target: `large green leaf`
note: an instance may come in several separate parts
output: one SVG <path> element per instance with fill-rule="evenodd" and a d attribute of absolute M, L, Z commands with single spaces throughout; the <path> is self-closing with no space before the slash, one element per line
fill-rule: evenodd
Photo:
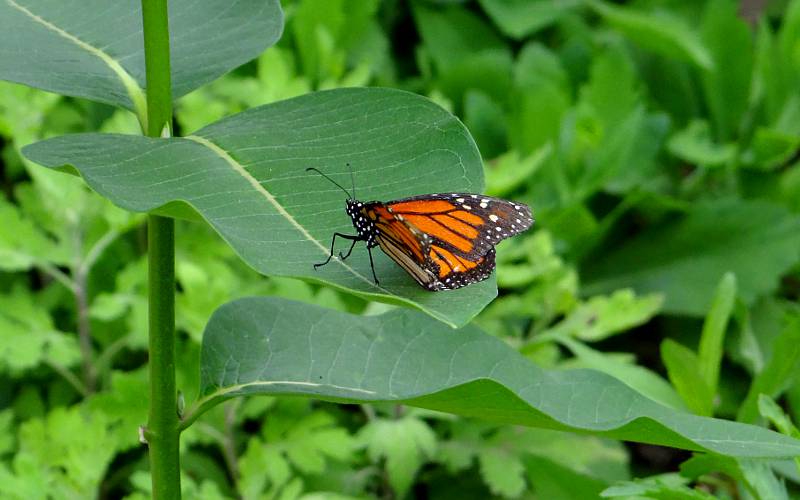
<path fill-rule="evenodd" d="M 381 285 L 374 285 L 366 250 L 360 248 L 345 262 L 335 261 L 315 272 L 312 265 L 326 259 L 334 231 L 353 234 L 353 227 L 344 210 L 345 194 L 322 177 L 304 170 L 314 166 L 348 187 L 351 180 L 346 163 L 354 169 L 357 196 L 364 200 L 386 200 L 425 193 L 465 191 L 479 193 L 483 187 L 482 164 L 478 150 L 465 128 L 457 119 L 422 96 L 386 89 L 343 89 L 317 93 L 249 110 L 211 125 L 188 137 L 164 139 L 106 134 L 84 134 L 54 138 L 26 147 L 23 153 L 33 161 L 49 167 L 75 166 L 91 187 L 121 207 L 134 211 L 150 211 L 177 200 L 191 205 L 223 236 L 246 262 L 261 273 L 297 277 L 329 283 L 371 298 L 411 304 L 453 325 L 464 324 L 496 295 L 494 279 L 450 292 L 428 292 L 417 285 L 401 268 L 375 249 L 375 269 Z M 336 250 L 347 251 L 345 240 Z"/>
<path fill-rule="evenodd" d="M 699 417 L 666 408 L 644 397 L 616 379 L 592 370 L 543 371 L 503 342 L 470 325 L 455 331 L 420 314 L 398 309 L 380 316 L 362 317 L 278 298 L 254 297 L 228 303 L 215 312 L 205 330 L 201 358 L 201 398 L 187 412 L 183 426 L 188 426 L 203 410 L 229 397 L 258 394 L 298 395 L 339 402 L 394 402 L 501 422 L 580 432 L 741 457 L 787 457 L 800 454 L 800 441 L 757 427 L 728 421 Z"/>
<path fill-rule="evenodd" d="M 141 2 L 137 0 L 2 0 L 0 4 L 0 78 L 67 95 L 82 97 L 131 109 L 144 116 L 145 71 L 142 30 Z M 283 17 L 278 0 L 205 0 L 201 2 L 189 0 L 171 0 L 169 4 L 171 53 L 172 93 L 177 98 L 254 58 L 279 38 L 283 27 Z"/>
<path fill-rule="evenodd" d="M 663 311 L 676 314 L 703 315 L 708 311 L 717 284 L 726 272 L 733 272 L 736 276 L 739 296 L 748 303 L 776 288 L 781 275 L 797 262 L 800 255 L 800 219 L 782 207 L 761 201 L 720 200 L 698 203 L 687 216 L 663 225 L 653 226 L 641 234 L 627 241 L 620 247 L 587 262 L 583 274 L 586 284 L 582 291 L 588 295 L 609 292 L 620 288 L 631 287 L 639 293 L 662 292 L 666 298 Z"/>

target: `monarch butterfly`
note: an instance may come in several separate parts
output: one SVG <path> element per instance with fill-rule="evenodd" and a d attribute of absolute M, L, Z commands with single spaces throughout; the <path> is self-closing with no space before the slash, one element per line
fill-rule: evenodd
<path fill-rule="evenodd" d="M 356 200 L 354 182 L 352 194 L 321 171 L 312 167 L 305 170 L 320 174 L 347 194 L 346 212 L 358 234 L 352 235 L 335 232 L 331 241 L 330 254 L 325 261 L 314 265 L 316 269 L 329 263 L 333 256 L 337 237 L 351 240 L 351 245 L 346 254 L 338 253 L 341 260 L 348 259 L 358 241 L 366 242 L 374 281 L 378 284 L 371 251 L 377 245 L 424 288 L 431 291 L 456 289 L 488 278 L 495 267 L 495 244 L 528 229 L 534 223 L 531 211 L 527 205 L 492 197 L 468 193 L 428 194 L 384 202 L 377 201 L 363 202 Z"/>

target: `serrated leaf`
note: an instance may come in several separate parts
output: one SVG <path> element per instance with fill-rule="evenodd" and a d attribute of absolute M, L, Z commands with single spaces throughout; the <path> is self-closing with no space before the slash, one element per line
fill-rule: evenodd
<path fill-rule="evenodd" d="M 710 306 L 716 284 L 726 272 L 734 272 L 737 278 L 739 296 L 749 305 L 757 298 L 776 289 L 781 275 L 797 262 L 800 252 L 800 219 L 783 208 L 764 201 L 721 200 L 697 203 L 688 215 L 661 225 L 652 225 L 648 230 L 628 240 L 619 248 L 611 250 L 588 262 L 582 276 L 587 284 L 581 290 L 586 295 L 605 293 L 621 288 L 632 287 L 638 293 L 663 293 L 665 297 L 663 312 L 675 314 L 704 315 Z"/>
<path fill-rule="evenodd" d="M 643 497 L 655 500 L 713 500 L 717 497 L 701 490 L 688 488 L 688 481 L 677 474 L 669 473 L 642 479 L 638 479 L 614 485 L 606 489 L 600 495 L 604 498 L 632 497 L 636 498 Z"/>
<path fill-rule="evenodd" d="M 84 134 L 54 138 L 24 148 L 24 155 L 50 168 L 73 164 L 91 187 L 123 208 L 134 211 L 151 211 L 172 202 L 184 202 L 196 209 L 251 267 L 265 274 L 296 277 L 327 283 L 369 298 L 412 305 L 452 325 L 463 325 L 497 294 L 493 279 L 454 291 L 435 293 L 422 289 L 405 271 L 375 248 L 375 270 L 381 284 L 374 284 L 366 248 L 358 248 L 347 261 L 335 260 L 316 271 L 312 265 L 326 260 L 334 232 L 354 233 L 352 224 L 344 209 L 344 193 L 316 173 L 304 171 L 308 167 L 316 167 L 349 187 L 348 161 L 355 173 L 356 195 L 365 200 L 388 200 L 430 192 L 482 191 L 482 166 L 480 156 L 465 127 L 454 117 L 421 96 L 388 89 L 343 89 L 316 93 L 246 111 L 213 124 L 186 138 L 157 139 L 135 136 Z"/>
<path fill-rule="evenodd" d="M 79 407 L 67 408 L 60 407 L 53 410 L 44 419 L 36 418 L 24 422 L 19 428 L 19 449 L 14 459 L 13 473 L 0 467 L 0 494 L 5 498 L 42 498 L 49 496 L 56 498 L 85 498 L 96 495 L 96 489 L 115 453 L 114 441 L 107 427 L 108 422 L 102 413 L 88 412 Z M 42 485 L 47 494 L 36 494 Z M 21 491 L 33 496 L 20 496 Z"/>
<path fill-rule="evenodd" d="M 554 329 L 584 341 L 593 342 L 602 340 L 614 334 L 625 331 L 645 323 L 651 318 L 657 314 L 663 302 L 663 297 L 657 294 L 652 294 L 639 297 L 630 289 L 622 289 L 616 291 L 609 296 L 597 295 L 580 304 L 567 318 L 553 328 Z"/>
<path fill-rule="evenodd" d="M 4 221 L 0 227 L 0 269 L 7 271 L 20 271 L 27 270 L 39 263 L 51 263 L 59 265 L 65 265 L 70 263 L 70 255 L 63 246 L 59 246 L 51 239 L 18 208 L 0 197 L 0 220 Z"/>
<path fill-rule="evenodd" d="M 524 477 L 525 468 L 522 462 L 516 457 L 496 449 L 483 450 L 478 454 L 478 458 L 482 477 L 493 493 L 501 495 L 508 498 L 513 498 L 517 497 L 524 491 L 526 484 Z"/>
<path fill-rule="evenodd" d="M 66 361 L 68 366 L 79 359 L 78 343 L 60 337 L 66 335 L 56 329 L 47 310 L 37 305 L 33 292 L 16 286 L 9 294 L 0 294 L 0 330 L 3 340 L 0 344 L 0 370 L 14 373 L 34 367 L 50 357 L 49 349 L 54 346 L 59 361 Z"/>
<path fill-rule="evenodd" d="M 0 63 L 0 78 L 61 94 L 86 98 L 135 110 L 140 117 L 146 117 L 144 94 L 145 75 L 141 4 L 134 0 L 115 1 L 99 0 L 9 0 L 0 3 Z M 261 2 L 213 0 L 198 3 L 190 0 L 174 0 L 169 2 L 172 97 L 177 98 L 231 70 L 257 56 L 280 37 L 283 23 L 279 0 L 268 0 Z"/>
<path fill-rule="evenodd" d="M 376 419 L 370 422 L 361 430 L 359 438 L 363 441 L 372 460 L 377 461 L 385 457 L 387 471 L 390 483 L 399 497 L 403 497 L 410 487 L 415 475 L 426 459 L 432 456 L 435 450 L 436 438 L 432 430 L 420 419 L 413 417 L 407 417 L 397 420 Z"/>
<path fill-rule="evenodd" d="M 357 316 L 285 300 L 270 298 L 246 298 L 224 305 L 213 314 L 204 335 L 201 358 L 201 398 L 187 413 L 187 425 L 203 410 L 227 398 L 248 394 L 290 394 L 344 402 L 385 401 L 501 422 L 601 434 L 610 437 L 746 457 L 785 457 L 800 453 L 800 441 L 758 427 L 677 412 L 645 398 L 613 378 L 592 370 L 543 371 L 503 342 L 470 326 L 455 331 L 425 316 L 406 310 L 395 310 L 380 316 Z"/>

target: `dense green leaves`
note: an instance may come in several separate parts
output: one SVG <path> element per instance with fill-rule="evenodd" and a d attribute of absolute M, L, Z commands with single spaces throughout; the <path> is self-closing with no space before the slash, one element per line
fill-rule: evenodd
<path fill-rule="evenodd" d="M 800 219 L 779 206 L 761 201 L 738 201 L 726 200 L 697 204 L 688 215 L 675 217 L 664 225 L 654 227 L 627 242 L 619 248 L 593 261 L 586 269 L 587 293 L 613 290 L 622 287 L 631 287 L 640 293 L 657 291 L 665 294 L 664 311 L 673 313 L 701 315 L 707 311 L 716 285 L 724 273 L 730 271 L 736 275 L 739 296 L 750 303 L 759 296 L 772 291 L 778 286 L 778 277 L 797 261 L 800 245 Z"/>
<path fill-rule="evenodd" d="M 83 97 L 132 109 L 141 117 L 145 117 L 144 102 L 145 74 L 143 50 L 141 3 L 135 0 L 116 1 L 96 0 L 8 0 L 0 3 L 0 78 L 67 95 Z M 279 38 L 284 23 L 278 0 L 258 2 L 217 0 L 198 2 L 175 0 L 169 2 L 172 62 L 172 96 L 177 98 L 233 69 L 255 57 Z"/>
<path fill-rule="evenodd" d="M 607 436 L 745 457 L 784 457 L 800 453 L 800 442 L 760 428 L 719 420 L 704 419 L 665 408 L 636 393 L 617 380 L 590 370 L 546 372 L 536 367 L 506 345 L 471 326 L 455 331 L 423 316 L 397 310 L 377 317 L 359 317 L 279 299 L 249 298 L 227 304 L 214 314 L 204 335 L 201 369 L 201 398 L 186 417 L 191 421 L 202 410 L 236 394 L 293 394 L 343 402 L 389 401 L 508 423 L 596 433 Z"/>
<path fill-rule="evenodd" d="M 367 252 L 360 248 L 345 262 L 335 260 L 315 272 L 312 264 L 326 260 L 333 232 L 353 233 L 352 225 L 344 210 L 345 193 L 322 177 L 304 170 L 314 166 L 349 187 L 348 162 L 355 173 L 356 195 L 363 200 L 386 200 L 433 192 L 465 191 L 479 193 L 482 189 L 482 168 L 478 151 L 464 127 L 455 118 L 426 99 L 408 93 L 382 89 L 345 89 L 318 93 L 250 110 L 213 124 L 186 138 L 156 139 L 133 136 L 91 134 L 60 137 L 26 147 L 25 154 L 34 161 L 50 167 L 75 166 L 91 187 L 121 207 L 135 211 L 150 211 L 178 201 L 192 206 L 219 232 L 248 264 L 264 274 L 301 277 L 324 282 L 374 298 L 411 304 L 453 325 L 465 324 L 497 293 L 492 280 L 448 293 L 432 293 L 420 288 L 395 262 L 375 251 L 375 266 L 380 285 L 373 283 Z"/>
<path fill-rule="evenodd" d="M 678 453 L 667 464 L 609 437 L 712 449 L 688 438 L 705 439 L 735 455 L 776 444 L 774 433 L 679 413 L 685 411 L 771 426 L 796 440 L 800 401 L 798 290 L 800 186 L 800 0 L 772 1 L 757 15 L 729 0 L 703 2 L 555 0 L 286 0 L 286 32 L 279 44 L 260 54 L 282 29 L 278 1 L 195 2 L 173 0 L 173 94 L 191 92 L 176 103 L 176 130 L 190 138 L 150 142 L 127 136 L 64 138 L 46 155 L 55 167 L 72 163 L 93 186 L 126 207 L 212 222 L 176 222 L 178 386 L 190 404 L 180 444 L 185 498 L 354 498 L 426 495 L 432 498 L 580 498 L 645 496 L 653 498 L 790 498 L 800 483 L 796 460 L 753 460 L 699 452 L 673 472 Z M 137 134 L 142 124 L 129 111 L 5 83 L 0 88 L 0 405 L 0 496 L 153 497 L 136 430 L 147 420 L 147 277 L 142 217 L 116 208 L 85 188 L 82 179 L 37 166 L 19 156 L 19 147 L 43 138 L 83 131 Z M 362 299 L 413 303 L 452 325 L 465 323 L 495 295 L 491 282 L 452 293 L 426 294 L 379 251 L 378 274 L 389 293 L 372 289 L 366 252 L 360 247 L 347 263 L 365 282 L 335 261 L 317 273 L 310 266 L 326 257 L 332 230 L 351 231 L 340 190 L 303 170 L 317 165 L 349 188 L 348 161 L 354 166 L 358 197 L 379 199 L 449 189 L 481 190 L 478 153 L 458 121 L 423 99 L 389 92 L 316 95 L 223 119 L 244 110 L 326 88 L 394 86 L 427 96 L 462 120 L 481 150 L 489 193 L 531 204 L 538 226 L 498 248 L 498 296 L 470 327 L 457 332 L 420 315 Z M 138 0 L 0 0 L 0 77 L 136 110 L 144 88 Z M 213 311 L 230 300 L 249 295 L 274 295 L 352 314 L 256 300 L 256 309 L 225 305 L 207 331 L 230 378 L 250 366 L 259 374 L 208 392 L 208 406 L 240 389 L 281 396 L 303 386 L 311 397 L 236 397 L 197 416 L 199 341 Z M 215 144 L 256 181 L 249 184 L 209 143 Z M 308 238 L 262 194 L 268 195 L 312 236 Z M 359 386 L 377 395 L 345 394 Z M 253 56 L 253 62 L 210 82 Z M 582 433 L 545 430 L 541 424 Z M 321 400 L 364 403 L 342 406 Z"/>

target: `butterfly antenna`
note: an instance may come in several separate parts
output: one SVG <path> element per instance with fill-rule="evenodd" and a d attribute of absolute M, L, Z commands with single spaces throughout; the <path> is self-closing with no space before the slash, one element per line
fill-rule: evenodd
<path fill-rule="evenodd" d="M 350 196 L 352 195 L 344 188 L 338 183 L 324 173 L 313 167 L 308 167 L 310 168 L 306 168 L 306 171 L 313 171 L 319 174 L 341 189 L 343 191 L 346 193 L 349 199 L 354 199 L 354 196 Z"/>
<path fill-rule="evenodd" d="M 349 162 L 348 161 L 347 166 L 350 172 L 351 180 L 352 191 L 353 195 L 353 199 L 355 199 L 355 190 L 354 175 L 353 170 Z"/>

